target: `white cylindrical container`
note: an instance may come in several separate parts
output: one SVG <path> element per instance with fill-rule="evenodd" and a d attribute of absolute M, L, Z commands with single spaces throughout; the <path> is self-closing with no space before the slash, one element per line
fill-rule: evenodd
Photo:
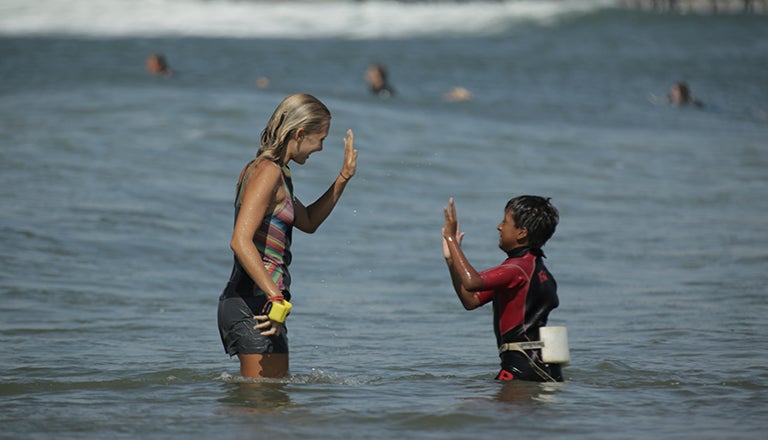
<path fill-rule="evenodd" d="M 567 332 L 567 328 L 563 326 L 552 326 L 548 327 L 541 327 L 539 330 L 540 334 L 540 338 L 544 345 L 542 349 L 542 360 L 546 363 L 550 363 L 566 365 L 570 364 L 570 358 Z"/>

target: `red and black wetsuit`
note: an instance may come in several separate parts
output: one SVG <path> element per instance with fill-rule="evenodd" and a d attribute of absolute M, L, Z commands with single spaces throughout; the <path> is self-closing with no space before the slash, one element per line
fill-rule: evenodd
<path fill-rule="evenodd" d="M 499 348 L 504 343 L 539 341 L 539 328 L 546 325 L 549 313 L 559 305 L 556 280 L 543 264 L 543 254 L 541 250 L 527 247 L 520 247 L 508 252 L 508 258 L 500 265 L 486 270 L 480 273 L 483 283 L 483 290 L 475 293 L 482 305 L 493 301 L 494 319 L 494 330 Z M 515 379 L 537 381 L 544 381 L 549 379 L 537 371 L 524 354 L 517 351 L 508 351 L 501 354 L 501 371 L 496 378 L 506 380 Z M 559 365 L 545 364 L 540 360 L 540 350 L 529 350 L 528 355 L 535 362 L 537 367 L 556 380 L 562 381 L 562 373 Z"/>

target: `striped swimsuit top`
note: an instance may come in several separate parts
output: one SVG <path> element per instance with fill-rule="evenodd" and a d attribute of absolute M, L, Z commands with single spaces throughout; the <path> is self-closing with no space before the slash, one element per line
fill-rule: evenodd
<path fill-rule="evenodd" d="M 287 291 L 290 287 L 291 278 L 288 269 L 292 256 L 290 249 L 295 215 L 295 209 L 293 197 L 293 189 L 290 170 L 286 165 L 282 167 L 282 179 L 286 194 L 285 199 L 270 212 L 266 214 L 254 236 L 253 241 L 262 257 L 265 268 L 280 291 Z M 235 204 L 235 220 L 239 212 L 241 203 L 239 191 Z M 259 293 L 261 289 L 253 282 L 253 293 Z"/>

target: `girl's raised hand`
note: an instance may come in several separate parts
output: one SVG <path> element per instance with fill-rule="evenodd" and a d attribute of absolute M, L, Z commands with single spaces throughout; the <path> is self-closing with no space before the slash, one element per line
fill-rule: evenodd
<path fill-rule="evenodd" d="M 358 150 L 354 149 L 354 136 L 353 131 L 349 129 L 344 140 L 345 151 L 344 156 L 344 160 L 341 172 L 341 175 L 346 181 L 353 177 L 356 171 Z"/>

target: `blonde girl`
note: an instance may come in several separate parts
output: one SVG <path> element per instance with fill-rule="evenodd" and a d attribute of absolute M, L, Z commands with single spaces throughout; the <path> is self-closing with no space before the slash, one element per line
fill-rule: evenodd
<path fill-rule="evenodd" d="M 348 130 L 344 141 L 345 153 L 341 170 L 325 193 L 307 207 L 294 197 L 289 162 L 304 164 L 311 154 L 321 150 L 330 127 L 331 115 L 326 106 L 316 98 L 307 94 L 294 94 L 284 99 L 275 110 L 261 134 L 257 157 L 246 165 L 240 174 L 236 188 L 235 205 L 235 223 L 230 245 L 234 253 L 234 264 L 230 278 L 219 300 L 218 313 L 219 330 L 226 353 L 239 356 L 241 376 L 251 378 L 276 378 L 286 376 L 289 371 L 287 330 L 282 318 L 269 319 L 271 307 L 284 311 L 291 297 L 289 265 L 291 261 L 290 247 L 293 226 L 306 233 L 314 233 L 335 207 L 347 184 L 356 172 L 357 152 L 352 131 Z"/>

